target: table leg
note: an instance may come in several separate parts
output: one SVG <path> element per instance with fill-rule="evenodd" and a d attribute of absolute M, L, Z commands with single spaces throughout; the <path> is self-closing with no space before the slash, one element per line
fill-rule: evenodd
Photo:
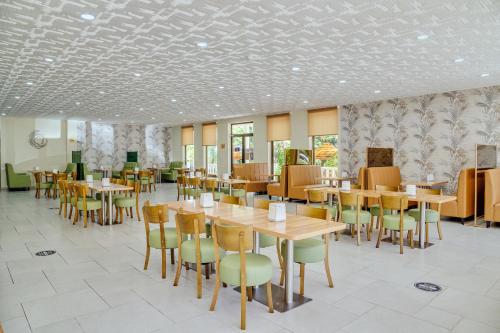
<path fill-rule="evenodd" d="M 112 204 L 112 191 L 109 191 L 108 194 L 108 211 L 109 225 L 112 226 L 113 222 Z"/>
<path fill-rule="evenodd" d="M 293 279 L 294 269 L 293 262 L 294 240 L 286 240 L 286 268 L 285 266 L 286 271 L 285 276 L 285 303 L 289 304 L 293 303 Z"/>
<path fill-rule="evenodd" d="M 101 192 L 101 217 L 102 225 L 104 226 L 106 223 L 105 204 L 105 192 Z"/>
<path fill-rule="evenodd" d="M 254 231 L 253 244 L 253 252 L 256 254 L 260 254 L 260 235 L 258 232 Z M 260 286 L 256 285 L 255 287 L 256 289 Z"/>
<path fill-rule="evenodd" d="M 422 238 L 425 223 L 426 209 L 426 204 L 425 202 L 421 202 L 420 207 L 420 214 L 419 233 L 419 247 L 422 249 L 426 248 Z"/>
<path fill-rule="evenodd" d="M 232 184 L 229 184 L 229 195 L 232 196 Z"/>

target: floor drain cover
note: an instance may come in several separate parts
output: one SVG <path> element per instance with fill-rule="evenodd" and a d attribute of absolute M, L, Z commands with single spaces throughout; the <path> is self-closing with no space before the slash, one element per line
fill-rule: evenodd
<path fill-rule="evenodd" d="M 433 292 L 438 292 L 442 290 L 443 289 L 439 286 L 435 284 L 427 282 L 418 282 L 413 285 L 416 287 L 416 288 L 424 291 Z"/>
<path fill-rule="evenodd" d="M 40 251 L 36 253 L 36 256 L 47 256 L 55 254 L 57 252 L 54 250 L 43 250 L 45 251 Z"/>

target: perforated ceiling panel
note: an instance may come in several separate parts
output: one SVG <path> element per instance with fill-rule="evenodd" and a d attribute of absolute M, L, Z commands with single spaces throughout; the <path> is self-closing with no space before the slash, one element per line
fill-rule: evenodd
<path fill-rule="evenodd" d="M 39 116 L 110 121 L 161 122 L 169 125 L 256 113 L 269 113 L 477 87 L 500 83 L 500 0 L 403 0 L 397 1 L 347 0 L 343 1 L 265 0 L 173 0 L 2 0 L 0 4 L 0 107 L 2 112 L 14 116 Z M 92 14 L 95 20 L 83 20 L 81 14 Z"/>

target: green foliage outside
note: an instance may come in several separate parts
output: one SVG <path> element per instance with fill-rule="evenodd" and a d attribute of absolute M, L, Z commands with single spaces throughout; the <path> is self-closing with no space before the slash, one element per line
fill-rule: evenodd
<path fill-rule="evenodd" d="M 284 141 L 274 141 L 273 144 L 273 173 L 278 175 L 282 173 L 281 172 L 282 167 L 285 163 L 285 149 L 290 148 L 290 143 L 289 139 Z"/>

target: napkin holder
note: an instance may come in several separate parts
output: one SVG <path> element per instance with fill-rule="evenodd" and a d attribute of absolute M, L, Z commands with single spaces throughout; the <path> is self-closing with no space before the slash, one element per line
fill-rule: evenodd
<path fill-rule="evenodd" d="M 136 174 L 139 170 L 139 168 L 138 167 L 134 167 L 134 172 L 136 172 Z"/>
<path fill-rule="evenodd" d="M 40 170 L 39 166 L 35 166 L 35 170 L 38 171 Z"/>
<path fill-rule="evenodd" d="M 195 176 L 195 173 L 192 171 L 189 172 L 189 177 L 192 178 Z"/>
<path fill-rule="evenodd" d="M 101 183 L 103 187 L 109 187 L 110 185 L 110 179 L 108 178 L 102 178 Z"/>
<path fill-rule="evenodd" d="M 214 206 L 214 202 L 212 193 L 201 193 L 200 198 L 200 206 L 204 208 L 212 207 Z"/>
<path fill-rule="evenodd" d="M 54 169 L 51 171 L 55 174 L 59 173 L 58 172 L 58 169 Z"/>
<path fill-rule="evenodd" d="M 223 181 L 224 180 L 228 180 L 229 178 L 229 174 L 228 173 L 224 173 L 222 176 Z"/>
<path fill-rule="evenodd" d="M 427 178 L 427 182 L 433 182 L 434 180 L 434 175 L 432 174 L 428 174 L 426 180 Z"/>
<path fill-rule="evenodd" d="M 286 207 L 285 203 L 271 203 L 269 206 L 268 219 L 273 222 L 281 222 L 286 220 Z"/>
<path fill-rule="evenodd" d="M 412 197 L 416 196 L 416 193 L 417 189 L 416 185 L 408 184 L 406 187 L 406 192 L 408 196 L 412 196 Z"/>
<path fill-rule="evenodd" d="M 196 177 L 201 177 L 202 175 L 203 174 L 199 171 L 198 170 L 195 174 Z"/>
<path fill-rule="evenodd" d="M 86 178 L 86 182 L 89 183 L 93 183 L 93 175 L 87 175 Z"/>
<path fill-rule="evenodd" d="M 349 191 L 351 190 L 351 186 L 350 181 L 342 181 L 341 186 L 341 190 L 345 191 Z"/>

